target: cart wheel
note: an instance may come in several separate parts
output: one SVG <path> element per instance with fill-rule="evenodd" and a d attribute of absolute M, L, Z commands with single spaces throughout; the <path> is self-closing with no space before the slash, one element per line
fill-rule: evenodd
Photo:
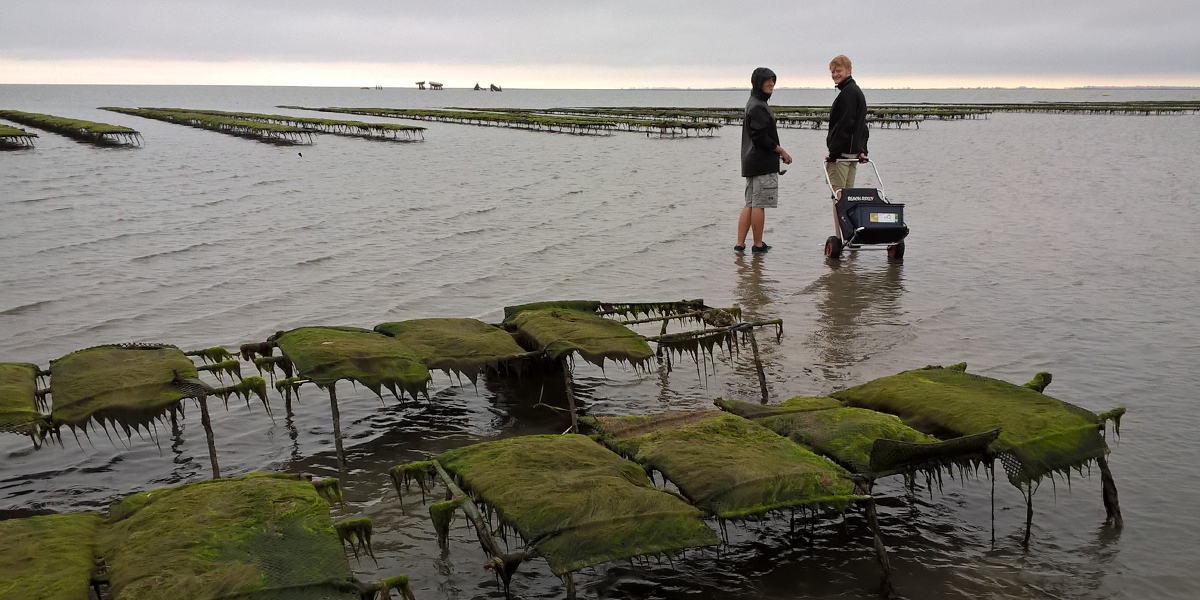
<path fill-rule="evenodd" d="M 827 240 L 825 246 L 824 253 L 827 258 L 832 258 L 839 259 L 842 251 L 842 242 L 837 236 L 830 236 Z"/>
<path fill-rule="evenodd" d="M 905 247 L 903 241 L 901 241 L 896 244 L 888 247 L 887 252 L 889 260 L 896 261 L 903 261 Z"/>

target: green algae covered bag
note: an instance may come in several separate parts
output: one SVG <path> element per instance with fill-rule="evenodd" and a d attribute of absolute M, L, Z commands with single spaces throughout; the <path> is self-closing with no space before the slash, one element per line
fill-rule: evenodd
<path fill-rule="evenodd" d="M 702 522 L 699 510 L 675 496 L 655 488 L 641 467 L 620 457 L 583 435 L 539 435 L 515 437 L 453 449 L 435 458 L 477 501 L 494 510 L 503 522 L 513 527 L 550 565 L 552 571 L 559 575 L 613 560 L 719 543 L 715 533 Z"/>
<path fill-rule="evenodd" d="M 4 520 L 0 524 L 0 600 L 88 600 L 96 531 L 103 519 L 92 513 L 73 513 Z"/>
<path fill-rule="evenodd" d="M 98 550 L 108 560 L 113 600 L 205 600 L 223 598 L 245 600 L 355 600 L 357 588 L 342 543 L 329 514 L 329 506 L 308 481 L 298 476 L 255 474 L 236 479 L 219 479 L 142 492 L 112 503 L 108 523 L 99 536 Z"/>
<path fill-rule="evenodd" d="M 1103 434 L 1103 418 L 1099 415 L 1048 396 L 1035 389 L 1036 385 L 1020 386 L 999 380 L 966 373 L 964 364 L 954 368 L 928 367 L 881 378 L 832 394 L 849 405 L 898 415 L 908 426 L 944 439 L 980 434 L 997 429 L 1001 431 L 988 450 L 1001 457 L 1011 483 L 1019 486 L 1039 479 L 1048 474 L 1080 467 L 1109 452 Z"/>
<path fill-rule="evenodd" d="M 720 518 L 742 518 L 791 507 L 845 506 L 858 498 L 847 471 L 790 440 L 739 416 L 718 411 L 668 414 L 626 417 L 599 417 L 593 421 L 602 432 L 602 441 L 616 452 L 662 474 L 679 488 L 683 495 L 707 513 Z"/>

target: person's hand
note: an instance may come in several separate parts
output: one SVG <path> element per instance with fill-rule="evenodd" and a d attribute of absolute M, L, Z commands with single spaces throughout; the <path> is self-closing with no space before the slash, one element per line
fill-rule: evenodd
<path fill-rule="evenodd" d="M 867 155 L 865 153 L 861 153 L 858 155 L 858 159 L 859 163 L 867 163 L 868 161 Z"/>
<path fill-rule="evenodd" d="M 781 148 L 780 150 L 780 154 L 784 163 L 790 165 L 793 161 L 791 156 L 786 151 Z"/>
<path fill-rule="evenodd" d="M 835 159 L 830 156 L 826 156 L 824 160 L 825 160 L 826 163 L 835 163 L 837 159 Z"/>

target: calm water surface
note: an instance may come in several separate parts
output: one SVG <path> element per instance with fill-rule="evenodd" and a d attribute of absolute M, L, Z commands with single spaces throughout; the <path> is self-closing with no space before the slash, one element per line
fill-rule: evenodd
<path fill-rule="evenodd" d="M 798 161 L 781 180 L 780 209 L 768 212 L 769 255 L 738 257 L 731 250 L 742 193 L 737 126 L 709 139 L 656 139 L 634 134 L 584 137 L 429 123 L 425 143 L 399 144 L 320 136 L 314 146 L 283 147 L 97 110 L 97 105 L 172 106 L 278 112 L 276 104 L 339 106 L 741 106 L 744 92 L 580 91 L 433 92 L 287 88 L 80 87 L 0 86 L 0 106 L 131 125 L 146 138 L 143 149 L 101 149 L 42 132 L 36 150 L 0 153 L 0 361 L 47 362 L 71 351 L 104 342 L 153 341 L 194 348 L 262 340 L 276 330 L 316 324 L 365 326 L 418 317 L 471 316 L 498 322 L 503 305 L 546 299 L 658 300 L 701 297 L 713 305 L 740 304 L 751 316 L 785 319 L 785 336 L 761 341 L 772 398 L 819 394 L 908 368 L 967 360 L 971 371 L 1023 383 L 1039 370 L 1054 372 L 1050 394 L 1099 412 L 1121 404 L 1130 410 L 1111 459 L 1127 527 L 1118 535 L 1104 531 L 1098 476 L 1043 486 L 1036 496 L 1032 544 L 1021 549 L 1024 501 L 1006 481 L 997 485 L 996 542 L 991 544 L 990 482 L 979 478 L 909 494 L 894 480 L 882 486 L 881 516 L 900 594 L 909 598 L 1194 598 L 1200 590 L 1196 544 L 1200 536 L 1197 417 L 1200 240 L 1200 116 L 1137 117 L 999 114 L 985 120 L 924 124 L 919 131 L 872 131 L 871 151 L 913 231 L 903 265 L 888 265 L 881 252 L 863 252 L 831 264 L 820 249 L 832 226 L 820 166 L 824 132 L 784 130 L 782 143 Z M 437 375 L 429 403 L 383 401 L 343 385 L 341 408 L 351 471 L 341 474 L 349 501 L 334 517 L 372 516 L 378 562 L 351 562 L 361 579 L 407 572 L 420 598 L 501 597 L 463 520 L 455 521 L 449 556 L 443 556 L 417 493 L 397 501 L 386 468 L 455 446 L 512 435 L 563 431 L 567 419 L 536 404 L 540 381 L 482 380 L 478 387 Z M 878 576 L 863 519 L 855 514 L 792 531 L 786 519 L 731 526 L 728 546 L 667 563 L 611 563 L 576 575 L 582 596 L 610 598 L 873 598 Z M 0 512 L 103 509 L 112 498 L 148 488 L 202 479 L 208 474 L 204 435 L 193 409 L 178 425 L 126 440 L 94 434 L 36 451 L 15 435 L 0 438 Z M 235 402 L 213 414 L 221 469 L 231 475 L 266 469 L 337 476 L 327 403 L 313 387 L 289 413 Z M 581 365 L 576 376 L 585 409 L 596 415 L 708 408 L 715 396 L 755 398 L 758 385 L 748 353 L 642 373 Z M 867 91 L 871 102 L 1197 99 L 1197 90 Z M 561 598 L 564 589 L 543 561 L 532 561 L 514 580 L 514 593 L 525 598 Z M 772 102 L 827 104 L 833 90 L 780 90 Z M 561 401 L 562 389 L 549 384 L 548 402 Z"/>

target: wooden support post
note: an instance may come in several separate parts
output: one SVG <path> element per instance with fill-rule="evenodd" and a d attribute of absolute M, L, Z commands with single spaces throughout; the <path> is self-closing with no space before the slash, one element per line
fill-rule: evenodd
<path fill-rule="evenodd" d="M 1032 499 L 1034 491 L 1032 483 L 1028 483 L 1026 492 L 1027 508 L 1026 530 L 1023 542 L 1023 547 L 1028 548 L 1031 535 L 1031 530 L 1033 515 Z"/>
<path fill-rule="evenodd" d="M 1106 518 L 1105 525 L 1119 529 L 1123 528 L 1123 520 L 1119 505 L 1117 490 L 1106 457 L 1101 456 L 1097 461 L 1101 471 L 1103 500 L 1106 512 Z"/>
<path fill-rule="evenodd" d="M 561 577 L 565 587 L 566 597 L 569 600 L 575 600 L 577 596 L 572 573 L 569 572 L 562 575 Z"/>
<path fill-rule="evenodd" d="M 206 394 L 202 393 L 197 397 L 201 410 L 202 425 L 205 431 L 213 476 L 213 480 L 221 478 L 216 453 L 214 436 L 212 430 L 211 423 L 206 400 Z"/>
<path fill-rule="evenodd" d="M 996 476 L 995 461 L 994 458 L 990 468 L 991 482 L 991 543 L 994 548 L 995 545 L 995 492 Z"/>
<path fill-rule="evenodd" d="M 769 397 L 765 374 L 760 358 L 759 351 L 754 332 L 752 328 L 747 328 L 744 334 L 749 337 L 754 361 L 760 386 L 761 394 L 761 404 L 768 404 Z"/>
<path fill-rule="evenodd" d="M 578 433 L 578 417 L 576 411 L 575 400 L 573 390 L 573 380 L 570 366 L 564 358 L 563 365 L 564 380 L 567 400 L 570 413 L 571 429 L 571 433 Z"/>
<path fill-rule="evenodd" d="M 489 558 L 486 568 L 494 570 L 501 577 L 507 597 L 512 576 L 526 558 L 526 552 L 506 553 L 502 550 L 500 545 L 491 534 L 490 529 L 482 514 L 471 498 L 462 491 L 436 459 L 432 461 L 439 476 L 447 487 L 454 499 L 461 499 L 460 505 L 463 511 L 472 522 L 480 545 Z"/>
<path fill-rule="evenodd" d="M 872 494 L 873 480 L 857 480 L 858 487 L 863 490 L 868 497 L 866 501 L 866 513 L 868 524 L 873 536 L 873 543 L 878 563 L 881 571 L 880 594 L 886 598 L 895 598 L 896 594 L 891 581 L 891 571 L 890 562 L 882 538 L 878 521 L 875 501 Z"/>
<path fill-rule="evenodd" d="M 336 382 L 329 385 L 329 393 L 335 441 L 338 471 L 345 471 L 345 459 L 340 421 L 340 416 L 335 389 Z"/>

